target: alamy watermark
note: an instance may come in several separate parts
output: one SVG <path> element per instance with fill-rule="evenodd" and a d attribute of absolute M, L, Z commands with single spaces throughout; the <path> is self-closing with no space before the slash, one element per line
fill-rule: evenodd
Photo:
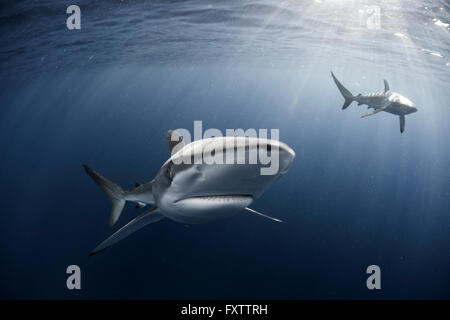
<path fill-rule="evenodd" d="M 367 267 L 366 272 L 366 273 L 370 275 L 367 279 L 366 281 L 366 285 L 369 290 L 373 290 L 376 289 L 380 290 L 381 288 L 381 270 L 379 266 L 377 265 L 371 265 Z"/>
<path fill-rule="evenodd" d="M 180 128 L 170 132 L 169 141 L 173 145 L 171 153 L 173 164 L 257 164 L 261 166 L 260 171 L 260 175 L 274 175 L 278 173 L 280 162 L 280 151 L 283 147 L 279 140 L 279 129 L 270 129 L 270 136 L 268 129 L 226 129 L 225 135 L 219 129 L 211 128 L 204 131 L 202 121 L 194 121 L 194 132 L 193 137 L 188 129 Z M 195 141 L 188 149 L 183 147 L 192 142 Z M 208 138 L 224 137 L 221 139 L 207 140 Z"/>
<path fill-rule="evenodd" d="M 77 265 L 69 265 L 66 270 L 66 273 L 70 275 L 67 278 L 66 283 L 67 289 L 71 290 L 75 289 L 80 290 L 81 288 L 81 270 L 79 266 Z"/>
<path fill-rule="evenodd" d="M 67 7 L 66 13 L 71 15 L 66 19 L 66 25 L 69 30 L 72 30 L 77 29 L 77 30 L 81 29 L 81 10 L 79 6 L 75 5 L 71 5 Z"/>

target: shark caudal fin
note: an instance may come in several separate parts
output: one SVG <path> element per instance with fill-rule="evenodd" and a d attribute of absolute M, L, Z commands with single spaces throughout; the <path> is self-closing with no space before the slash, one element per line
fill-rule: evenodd
<path fill-rule="evenodd" d="M 332 71 L 331 73 L 332 77 L 339 90 L 343 96 L 345 100 L 345 101 L 342 107 L 343 110 L 347 108 L 352 102 L 354 99 L 354 98 L 351 92 L 344 87 L 338 80 L 333 73 Z"/>
<path fill-rule="evenodd" d="M 116 184 L 102 176 L 85 165 L 83 167 L 87 173 L 101 189 L 105 194 L 107 198 L 111 201 L 112 205 L 112 209 L 109 221 L 109 225 L 112 226 L 116 223 L 119 218 L 126 203 L 125 194 L 122 188 Z"/>

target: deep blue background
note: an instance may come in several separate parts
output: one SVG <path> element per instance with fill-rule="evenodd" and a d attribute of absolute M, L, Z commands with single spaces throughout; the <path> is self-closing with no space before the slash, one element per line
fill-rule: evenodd
<path fill-rule="evenodd" d="M 162 63 L 157 54 L 146 60 L 136 59 L 140 51 L 127 49 L 127 43 L 121 42 L 123 51 L 89 46 L 77 53 L 77 45 L 58 47 L 58 39 L 68 39 L 63 24 L 48 35 L 49 43 L 45 44 L 45 37 L 36 35 L 21 54 L 18 45 L 10 42 L 3 53 L 0 99 L 0 298 L 321 298 L 450 298 L 450 153 L 448 70 L 437 73 L 423 64 L 401 65 L 394 56 L 368 53 L 364 44 L 349 51 L 339 51 L 339 47 L 302 47 L 319 55 L 297 55 L 291 61 L 277 60 L 277 51 L 262 60 L 224 54 L 224 41 L 206 37 L 212 47 L 203 47 L 193 42 L 186 46 L 186 56 Z M 85 163 L 125 188 L 151 180 L 169 155 L 165 137 L 168 129 L 184 128 L 192 130 L 194 120 L 202 120 L 204 129 L 279 128 L 281 140 L 294 149 L 297 156 L 289 172 L 274 184 L 252 207 L 285 221 L 280 224 L 247 214 L 214 223 L 187 227 L 168 220 L 152 225 L 96 256 L 88 257 L 88 253 L 113 231 L 107 226 L 110 204 L 80 165 Z M 352 105 L 345 112 L 340 110 L 343 101 L 328 72 L 332 69 L 353 94 L 382 91 L 384 78 L 389 80 L 390 86 L 415 102 L 420 111 L 406 117 L 406 131 L 400 135 L 398 117 L 385 113 L 359 120 L 366 107 Z M 367 291 L 365 269 L 372 264 L 380 265 L 382 274 L 382 291 Z M 82 291 L 66 290 L 66 266 L 78 264 L 82 271 Z M 39 11 L 31 10 L 10 19 L 8 28 L 16 30 Z M 123 225 L 139 213 L 129 204 L 116 226 Z M 91 35 L 93 27 L 86 18 L 86 31 L 76 36 Z M 157 52 L 164 44 L 158 42 L 145 45 Z M 87 11 L 86 16 L 102 17 L 98 11 Z M 174 52 L 183 47 L 181 42 L 172 42 Z M 56 14 L 60 8 L 56 6 L 42 16 Z M 221 53 L 223 59 L 211 60 L 215 53 Z M 179 26 L 177 20 L 169 20 L 168 25 Z M 364 59 L 351 56 L 356 50 Z"/>

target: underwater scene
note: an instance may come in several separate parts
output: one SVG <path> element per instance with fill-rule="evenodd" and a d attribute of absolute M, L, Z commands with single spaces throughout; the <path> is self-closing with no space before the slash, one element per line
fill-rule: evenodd
<path fill-rule="evenodd" d="M 450 2 L 442 0 L 275 0 L 99 1 L 3 1 L 0 5 L 0 149 L 0 299 L 450 299 Z M 238 141 L 230 150 L 267 156 L 274 172 L 264 171 L 260 164 L 176 163 L 183 151 L 204 152 L 208 146 L 210 159 L 227 151 L 224 141 Z M 236 139 L 220 137 L 233 129 Z M 242 132 L 258 134 L 251 138 L 242 137 Z"/>

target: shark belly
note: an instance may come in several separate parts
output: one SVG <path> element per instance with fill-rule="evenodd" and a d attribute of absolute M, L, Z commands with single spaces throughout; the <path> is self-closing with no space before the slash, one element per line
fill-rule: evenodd
<path fill-rule="evenodd" d="M 394 103 L 392 104 L 383 111 L 385 111 L 392 114 L 397 115 L 401 115 L 407 113 L 407 109 L 406 111 L 405 108 L 400 105 Z"/>
<path fill-rule="evenodd" d="M 195 224 L 205 223 L 230 217 L 238 213 L 253 202 L 253 197 L 249 195 L 212 195 L 208 196 L 202 196 L 186 198 L 175 202 L 169 208 L 161 209 L 164 215 L 169 218 L 180 223 Z"/>
<path fill-rule="evenodd" d="M 259 166 L 252 165 L 202 164 L 192 166 L 178 173 L 171 183 L 170 188 L 158 195 L 156 203 L 161 210 L 162 214 L 171 219 L 180 223 L 193 224 L 205 223 L 233 216 L 248 206 L 257 198 L 277 179 L 278 175 L 268 176 L 260 175 Z"/>
<path fill-rule="evenodd" d="M 382 110 L 391 114 L 397 115 L 401 115 L 402 113 L 398 110 L 392 108 L 388 108 L 384 110 Z"/>

